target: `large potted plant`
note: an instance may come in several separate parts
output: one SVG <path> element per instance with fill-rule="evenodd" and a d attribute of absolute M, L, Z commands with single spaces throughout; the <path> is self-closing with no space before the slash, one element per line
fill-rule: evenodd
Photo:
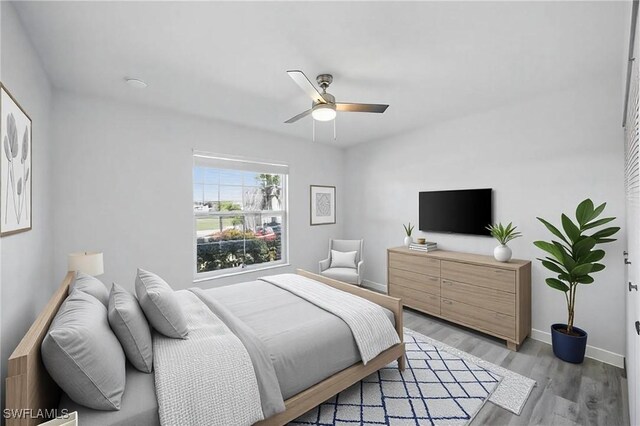
<path fill-rule="evenodd" d="M 559 359 L 574 363 L 581 363 L 584 359 L 587 340 L 587 333 L 574 325 L 576 296 L 577 290 L 581 284 L 590 284 L 594 282 L 593 274 L 605 269 L 605 264 L 599 263 L 605 256 L 605 250 L 595 248 L 599 245 L 615 241 L 611 236 L 619 231 L 619 227 L 600 228 L 616 218 L 612 217 L 598 219 L 605 209 L 606 202 L 595 208 L 593 201 L 588 198 L 579 204 L 575 213 L 576 224 L 565 214 L 560 215 L 563 232 L 544 219 L 537 217 L 558 240 L 544 241 L 534 241 L 535 245 L 546 252 L 547 256 L 543 259 L 538 258 L 544 267 L 557 276 L 546 279 L 546 284 L 550 287 L 564 293 L 567 305 L 568 319 L 566 324 L 553 324 L 551 328 L 553 352 Z"/>

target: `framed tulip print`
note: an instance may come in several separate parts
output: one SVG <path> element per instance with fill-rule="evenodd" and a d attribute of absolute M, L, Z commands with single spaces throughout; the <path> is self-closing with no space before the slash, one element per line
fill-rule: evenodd
<path fill-rule="evenodd" d="M 30 118 L 4 86 L 0 82 L 0 142 L 2 146 L 2 153 L 0 157 L 0 236 L 6 236 L 30 230 L 32 225 L 32 132 L 32 123 Z"/>

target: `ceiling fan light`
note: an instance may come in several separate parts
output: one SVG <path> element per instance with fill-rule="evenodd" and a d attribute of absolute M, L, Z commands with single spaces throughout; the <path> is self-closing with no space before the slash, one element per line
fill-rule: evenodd
<path fill-rule="evenodd" d="M 335 104 L 326 104 L 319 104 L 314 107 L 312 112 L 312 116 L 314 120 L 321 121 L 330 121 L 336 118 L 336 110 Z"/>

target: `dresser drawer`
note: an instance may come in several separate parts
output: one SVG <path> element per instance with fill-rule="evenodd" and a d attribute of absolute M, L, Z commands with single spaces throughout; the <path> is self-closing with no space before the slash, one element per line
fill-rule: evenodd
<path fill-rule="evenodd" d="M 515 271 L 502 269 L 489 266 L 480 266 L 457 262 L 447 261 L 442 261 L 441 268 L 441 278 L 459 282 L 472 284 L 474 285 L 515 293 Z"/>
<path fill-rule="evenodd" d="M 402 299 L 402 304 L 409 307 L 422 311 L 436 315 L 440 315 L 440 297 L 429 293 L 418 291 L 410 288 L 389 284 L 389 295 L 395 297 Z"/>
<path fill-rule="evenodd" d="M 441 292 L 442 297 L 470 305 L 505 314 L 515 317 L 515 294 L 510 292 L 502 291 L 484 287 L 480 287 L 468 284 L 442 279 Z"/>
<path fill-rule="evenodd" d="M 389 252 L 389 256 L 388 259 L 390 268 L 392 268 L 409 271 L 421 274 L 435 276 L 440 276 L 440 260 L 418 255 L 412 255 Z"/>
<path fill-rule="evenodd" d="M 408 288 L 429 293 L 435 295 L 440 295 L 440 281 L 439 277 L 430 276 L 393 268 L 389 268 L 389 283 L 393 285 L 397 285 Z"/>
<path fill-rule="evenodd" d="M 510 339 L 515 339 L 515 318 L 512 316 L 469 305 L 461 302 L 445 298 L 441 298 L 441 316 L 455 322 L 493 334 Z"/>

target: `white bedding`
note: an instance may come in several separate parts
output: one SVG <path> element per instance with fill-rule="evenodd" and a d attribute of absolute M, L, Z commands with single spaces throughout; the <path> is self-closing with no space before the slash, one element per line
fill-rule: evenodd
<path fill-rule="evenodd" d="M 186 315 L 189 332 L 187 340 L 168 338 L 154 332 L 153 344 L 156 391 L 159 407 L 161 425 L 218 425 L 222 426 L 235 425 L 250 425 L 263 419 L 263 414 L 257 380 L 249 354 L 241 342 L 217 316 L 195 295 L 188 291 L 177 291 L 176 295 Z"/>

